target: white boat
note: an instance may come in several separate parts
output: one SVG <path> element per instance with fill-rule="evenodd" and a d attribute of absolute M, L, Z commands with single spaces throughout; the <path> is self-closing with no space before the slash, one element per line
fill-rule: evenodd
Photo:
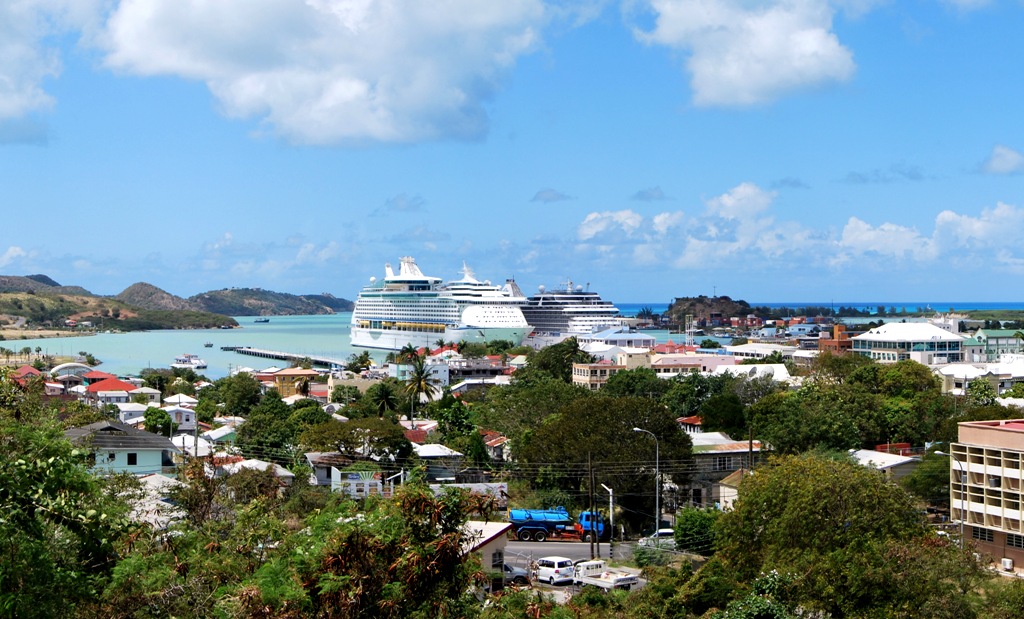
<path fill-rule="evenodd" d="M 464 266 L 462 279 L 443 284 L 441 278 L 424 275 L 411 257 L 402 257 L 397 275 L 389 264 L 385 264 L 385 277 L 379 281 L 374 277 L 360 292 L 356 300 L 351 321 L 351 341 L 354 346 L 398 350 L 410 344 L 416 347 L 432 347 L 438 340 L 473 343 L 506 340 L 517 346 L 531 329 L 520 309 L 526 298 L 511 296 L 497 286 L 476 279 L 471 270 Z"/>
<path fill-rule="evenodd" d="M 619 309 L 610 302 L 602 299 L 598 293 L 589 291 L 569 280 L 561 287 L 548 290 L 540 286 L 537 294 L 528 298 L 522 307 L 522 311 L 527 321 L 534 329 L 533 337 L 563 339 L 570 336 L 590 334 L 623 325 Z M 508 284 L 514 287 L 514 281 Z"/>
<path fill-rule="evenodd" d="M 203 369 L 207 368 L 207 363 L 197 355 L 193 354 L 184 354 L 175 358 L 175 362 L 171 364 L 171 368 L 186 369 Z"/>

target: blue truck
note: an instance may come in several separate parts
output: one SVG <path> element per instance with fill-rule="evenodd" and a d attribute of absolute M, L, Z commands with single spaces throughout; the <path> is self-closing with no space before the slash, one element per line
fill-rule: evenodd
<path fill-rule="evenodd" d="M 540 510 L 522 509 L 509 509 L 508 520 L 512 523 L 514 536 L 521 541 L 573 540 L 590 542 L 592 538 L 596 541 L 606 540 L 611 531 L 606 525 L 603 515 L 598 512 L 582 511 L 575 520 L 564 507 Z"/>

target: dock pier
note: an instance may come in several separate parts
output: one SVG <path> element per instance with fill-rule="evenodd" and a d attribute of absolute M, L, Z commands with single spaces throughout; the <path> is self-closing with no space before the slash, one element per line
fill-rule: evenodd
<path fill-rule="evenodd" d="M 254 348 L 244 346 L 232 347 L 235 353 L 295 363 L 299 362 L 305 359 L 309 359 L 314 366 L 320 366 L 329 368 L 346 365 L 346 361 L 342 359 L 338 359 L 316 354 L 292 353 L 288 352 Z"/>

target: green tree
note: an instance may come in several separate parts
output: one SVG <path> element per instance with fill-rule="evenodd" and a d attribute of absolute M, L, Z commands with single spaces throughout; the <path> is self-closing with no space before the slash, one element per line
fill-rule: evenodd
<path fill-rule="evenodd" d="M 128 527 L 123 518 L 128 508 L 109 487 L 113 480 L 96 478 L 88 470 L 87 453 L 72 448 L 57 425 L 50 420 L 36 426 L 0 415 L 0 557 L 0 615 L 14 617 L 49 617 L 72 616 L 77 608 L 90 602 L 106 580 L 117 559 L 115 544 Z"/>
<path fill-rule="evenodd" d="M 396 386 L 396 381 L 386 379 L 375 384 L 368 388 L 363 398 L 368 403 L 370 408 L 379 416 L 383 416 L 387 413 L 397 411 L 399 404 L 399 399 L 398 390 Z"/>
<path fill-rule="evenodd" d="M 950 465 L 949 457 L 937 454 L 933 450 L 925 453 L 920 463 L 911 473 L 900 480 L 901 485 L 918 497 L 932 505 L 949 505 Z"/>
<path fill-rule="evenodd" d="M 348 404 L 356 401 L 362 396 L 358 388 L 352 385 L 335 385 L 331 391 L 330 398 L 330 402 L 335 403 Z"/>
<path fill-rule="evenodd" d="M 177 426 L 173 421 L 169 414 L 165 410 L 150 406 L 144 412 L 144 427 L 146 431 L 163 436 L 169 437 Z"/>
<path fill-rule="evenodd" d="M 715 539 L 715 526 L 721 512 L 717 510 L 692 507 L 685 507 L 676 513 L 675 534 L 676 548 L 705 556 L 709 556 L 714 553 Z"/>
<path fill-rule="evenodd" d="M 876 365 L 874 361 L 868 357 L 856 354 L 837 354 L 827 351 L 823 351 L 812 359 L 811 366 L 811 376 L 816 380 L 831 383 L 843 383 L 858 369 L 865 366 Z"/>
<path fill-rule="evenodd" d="M 451 398 L 447 406 L 437 408 L 432 416 L 438 423 L 438 429 L 442 437 L 442 441 L 446 443 L 459 437 L 467 436 L 475 432 L 475 427 L 471 421 L 469 408 L 458 399 Z"/>
<path fill-rule="evenodd" d="M 669 388 L 662 398 L 662 401 L 676 417 L 699 415 L 703 405 L 709 398 L 722 392 L 729 388 L 733 379 L 726 375 L 705 375 L 699 372 L 693 371 L 685 374 L 676 376 L 671 379 Z"/>
<path fill-rule="evenodd" d="M 522 437 L 528 432 L 538 427 L 548 417 L 572 402 L 589 398 L 594 395 L 587 390 L 544 373 L 521 373 L 517 370 L 510 385 L 495 387 L 487 391 L 485 400 L 474 406 L 479 415 L 479 425 L 499 431 L 509 437 L 514 445 L 519 444 Z"/>
<path fill-rule="evenodd" d="M 546 419 L 537 430 L 525 434 L 516 453 L 521 467 L 533 472 L 533 481 L 538 487 L 559 489 L 571 493 L 577 493 L 586 485 L 588 456 L 595 469 L 597 484 L 603 483 L 616 489 L 617 502 L 626 509 L 626 520 L 636 525 L 653 520 L 656 453 L 657 448 L 662 473 L 676 484 L 687 484 L 692 469 L 690 437 L 683 431 L 664 407 L 644 398 L 613 398 L 597 396 L 568 403 L 556 414 Z M 658 440 L 657 445 L 650 435 L 634 432 L 635 427 L 654 433 Z"/>
<path fill-rule="evenodd" d="M 286 463 L 291 461 L 293 444 L 298 435 L 298 427 L 290 420 L 292 410 L 284 403 L 276 390 L 271 390 L 250 413 L 245 423 L 238 427 L 236 435 L 236 445 L 249 457 Z"/>
<path fill-rule="evenodd" d="M 219 381 L 217 385 L 220 395 L 223 400 L 225 413 L 231 416 L 248 416 L 251 410 L 259 403 L 262 396 L 261 385 L 252 374 L 245 372 L 239 372 L 234 375 Z"/>
<path fill-rule="evenodd" d="M 353 353 L 349 358 L 347 365 L 347 369 L 350 371 L 358 374 L 368 369 L 373 364 L 373 360 L 369 352 L 364 350 L 358 353 Z"/>
<path fill-rule="evenodd" d="M 809 455 L 777 457 L 743 480 L 734 509 L 721 515 L 717 531 L 718 555 L 744 581 L 774 570 L 794 577 L 793 601 L 810 611 L 818 610 L 836 617 L 859 616 L 911 616 L 917 608 L 955 608 L 959 616 L 971 617 L 961 600 L 973 590 L 981 573 L 969 553 L 932 536 L 910 495 L 881 475 L 850 460 Z"/>
<path fill-rule="evenodd" d="M 989 381 L 983 378 L 979 378 L 970 382 L 967 389 L 967 397 L 968 405 L 972 407 L 980 407 L 989 406 L 995 403 L 998 394 L 995 389 Z"/>
<path fill-rule="evenodd" d="M 579 343 L 575 337 L 570 337 L 559 343 L 546 347 L 535 353 L 529 358 L 527 370 L 534 372 L 541 372 L 567 383 L 571 382 L 573 363 L 592 363 L 594 358 L 580 348 Z"/>
<path fill-rule="evenodd" d="M 416 355 L 410 359 L 410 369 L 405 388 L 406 392 L 415 406 L 424 396 L 429 401 L 434 395 L 438 391 L 437 382 L 432 376 L 430 368 L 427 364 L 424 356 Z"/>
<path fill-rule="evenodd" d="M 739 396 L 731 390 L 710 397 L 701 408 L 702 428 L 706 431 L 720 431 L 736 439 L 747 435 L 747 421 L 746 410 Z"/>
<path fill-rule="evenodd" d="M 376 503 L 371 518 L 357 519 L 349 505 L 327 510 L 310 521 L 308 530 L 292 553 L 271 564 L 270 568 L 282 571 L 282 578 L 259 580 L 254 577 L 255 595 L 245 601 L 241 614 L 251 616 L 268 608 L 271 614 L 280 614 L 284 600 L 269 586 L 271 582 L 302 582 L 307 597 L 304 605 L 298 606 L 304 616 L 345 618 L 372 617 L 383 619 L 411 617 L 461 618 L 475 615 L 479 604 L 470 592 L 471 578 L 480 565 L 468 560 L 463 550 L 468 541 L 465 526 L 466 514 L 480 508 L 471 505 L 463 493 L 451 492 L 436 496 L 423 484 L 409 484 L 401 488 L 396 501 Z M 360 586 L 348 586 L 356 581 Z"/>
<path fill-rule="evenodd" d="M 619 371 L 609 378 L 602 390 L 602 394 L 611 397 L 644 397 L 658 399 L 666 393 L 671 386 L 669 382 L 659 378 L 653 369 L 640 367 L 633 369 Z"/>
<path fill-rule="evenodd" d="M 388 462 L 401 462 L 412 454 L 412 445 L 405 436 L 403 428 L 393 420 L 371 417 L 338 424 L 334 431 L 340 450 L 350 454 L 380 459 L 382 466 Z"/>

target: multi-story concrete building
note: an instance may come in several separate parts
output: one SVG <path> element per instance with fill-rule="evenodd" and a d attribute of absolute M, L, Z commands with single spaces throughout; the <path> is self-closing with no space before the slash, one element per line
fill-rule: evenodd
<path fill-rule="evenodd" d="M 963 361 L 962 345 L 965 338 L 929 323 L 888 323 L 853 337 L 852 353 L 869 357 L 881 363 L 894 363 L 905 360 L 912 360 L 927 365 L 936 365 Z"/>
<path fill-rule="evenodd" d="M 965 422 L 959 424 L 958 441 L 950 446 L 950 503 L 952 520 L 963 523 L 965 539 L 975 543 L 978 551 L 989 556 L 1006 571 L 1024 567 L 1024 532 L 1021 508 L 1022 476 L 1024 469 L 1024 419 Z"/>
<path fill-rule="evenodd" d="M 1024 351 L 1024 339 L 1020 330 L 1008 329 L 980 329 L 973 335 L 982 348 L 981 353 L 982 361 L 995 362 L 1004 354 L 1018 354 Z"/>

